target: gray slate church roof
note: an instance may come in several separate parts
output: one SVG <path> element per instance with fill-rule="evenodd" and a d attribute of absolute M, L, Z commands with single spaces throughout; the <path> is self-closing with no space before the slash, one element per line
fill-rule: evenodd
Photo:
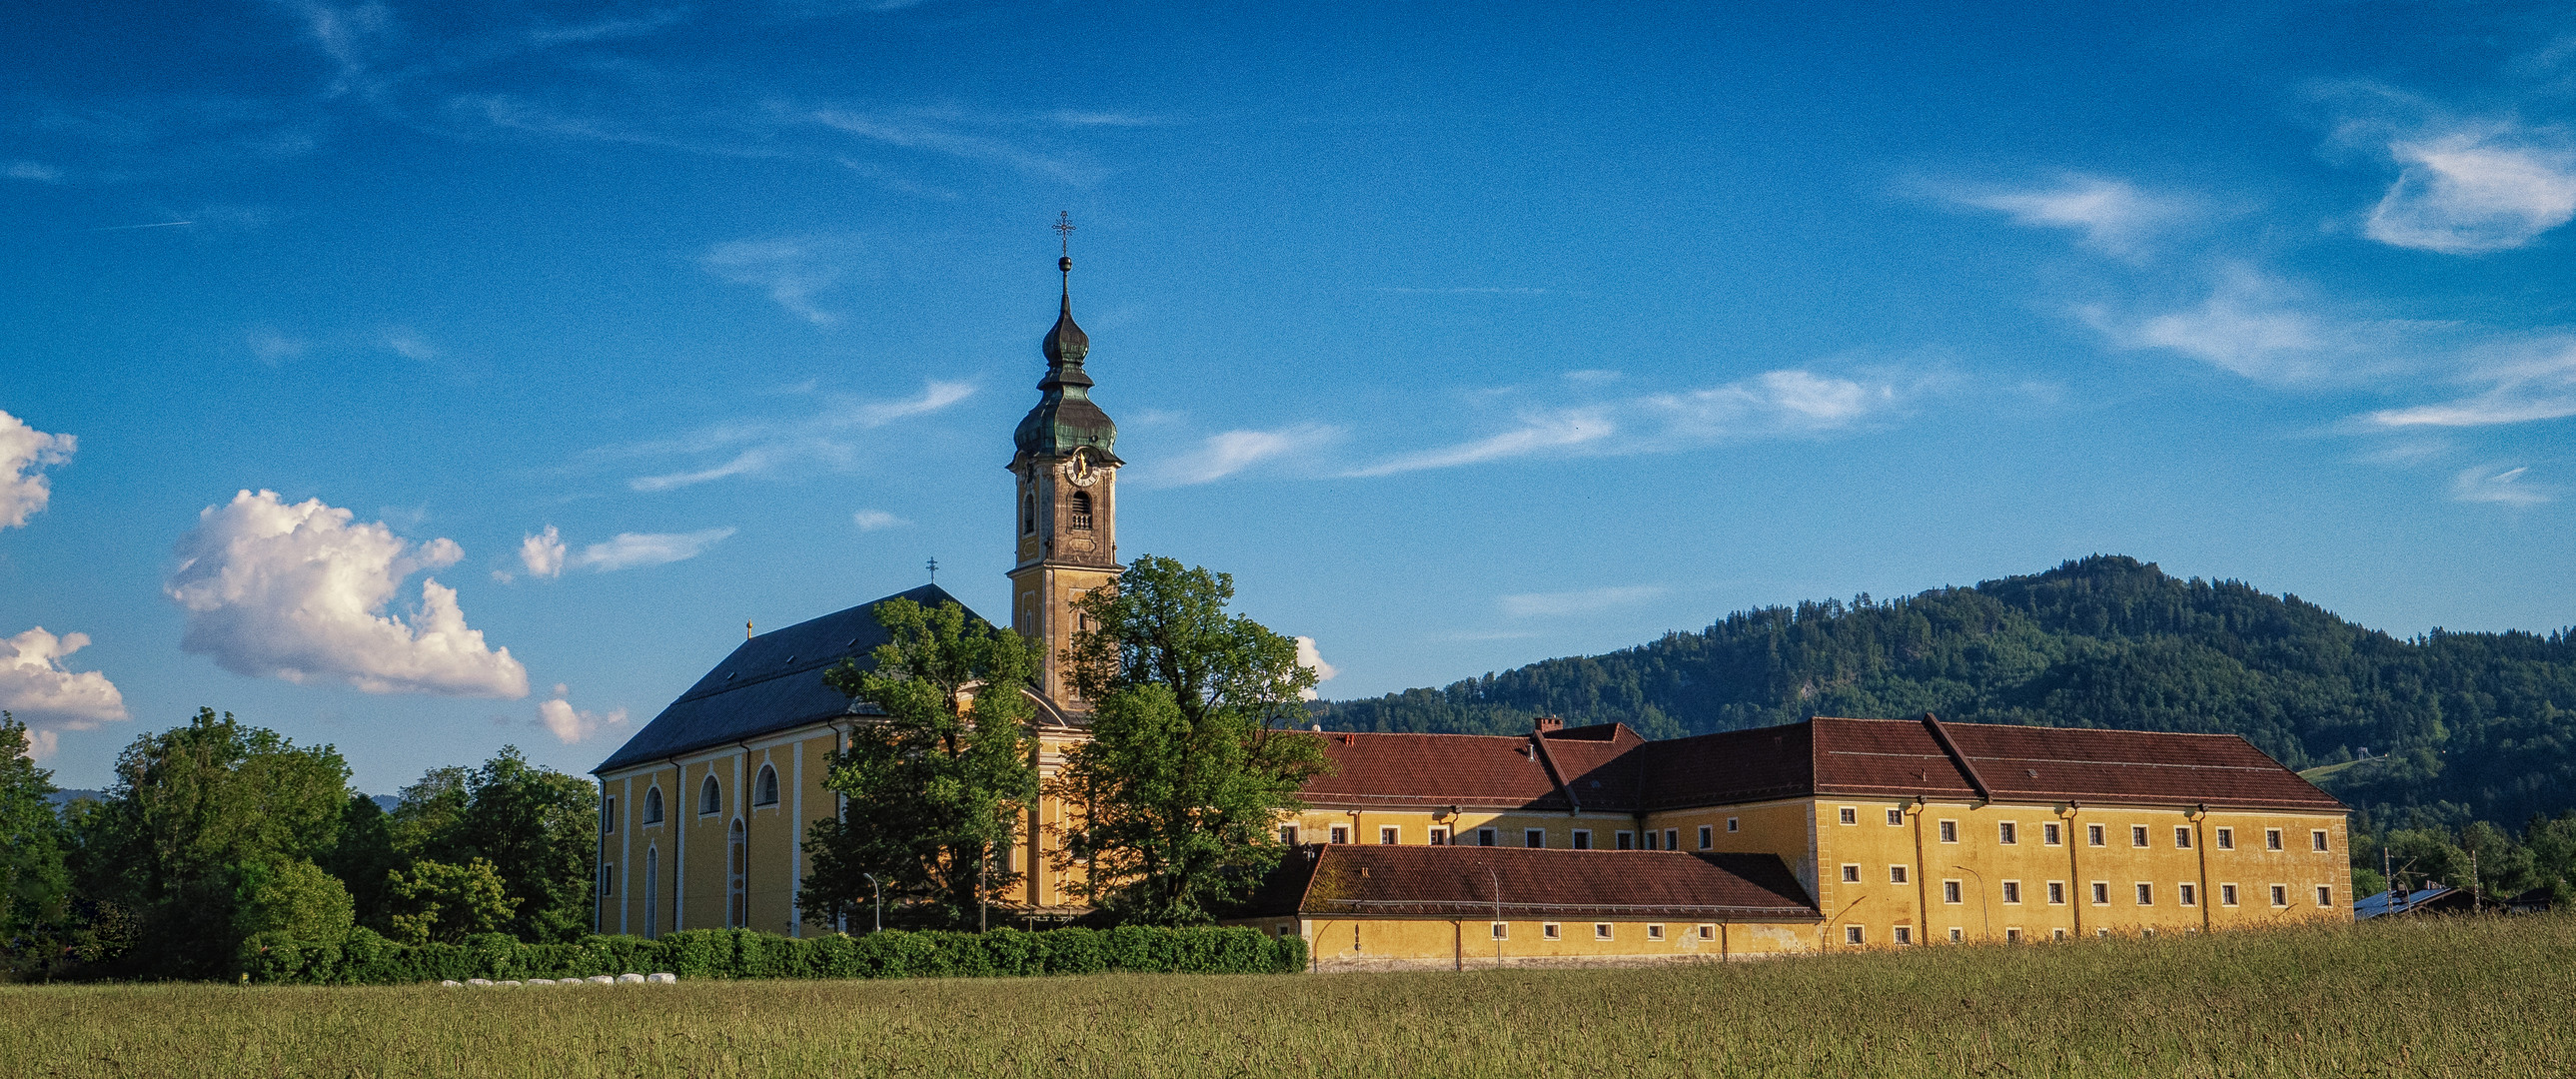
<path fill-rule="evenodd" d="M 849 657 L 867 666 L 871 652 L 890 638 L 869 611 L 877 603 L 902 597 L 933 609 L 956 598 L 933 583 L 754 637 L 745 641 L 592 772 L 598 775 L 852 713 L 852 701 L 823 683 L 823 671 Z M 981 620 L 970 608 L 967 617 Z M 862 706 L 862 715 L 875 710 Z"/>

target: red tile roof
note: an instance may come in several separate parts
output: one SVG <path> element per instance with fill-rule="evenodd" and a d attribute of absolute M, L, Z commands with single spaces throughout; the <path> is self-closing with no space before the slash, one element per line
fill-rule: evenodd
<path fill-rule="evenodd" d="M 1618 724 L 1549 732 L 1541 755 L 1532 736 L 1328 734 L 1326 752 L 1340 771 L 1309 782 L 1304 799 L 1321 808 L 1446 808 L 1566 812 L 1571 809 L 1628 812 L 1733 804 L 1807 795 L 2041 802 L 2086 801 L 2342 812 L 2345 806 L 2237 736 L 1978 724 L 1939 723 L 1948 746 L 1926 720 L 1870 720 L 1821 717 L 1801 723 L 1649 743 Z"/>
<path fill-rule="evenodd" d="M 1821 915 L 1784 864 L 1772 855 L 1581 851 L 1492 847 L 1324 845 L 1292 852 L 1281 873 L 1305 878 L 1302 890 L 1275 889 L 1272 896 L 1297 896 L 1293 911 L 1312 917 L 1456 917 L 1487 921 L 1495 916 L 1498 885 L 1502 916 L 1508 920 L 1603 917 L 1786 921 L 1819 919 Z M 1275 905 L 1267 914 L 1292 913 Z"/>

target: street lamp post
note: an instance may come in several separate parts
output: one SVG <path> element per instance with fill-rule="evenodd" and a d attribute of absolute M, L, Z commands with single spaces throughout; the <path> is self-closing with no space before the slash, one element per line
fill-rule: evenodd
<path fill-rule="evenodd" d="M 882 932 L 882 892 L 880 883 L 871 872 L 862 874 L 870 883 L 874 893 L 875 931 Z"/>

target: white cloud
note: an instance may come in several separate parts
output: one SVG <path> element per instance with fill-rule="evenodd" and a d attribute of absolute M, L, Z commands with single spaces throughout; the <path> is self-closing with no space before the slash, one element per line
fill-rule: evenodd
<path fill-rule="evenodd" d="M 59 736 L 56 731 L 49 729 L 29 729 L 27 735 L 29 744 L 26 756 L 32 761 L 41 764 L 54 756 L 59 751 Z"/>
<path fill-rule="evenodd" d="M 2114 254 L 2133 254 L 2159 228 L 2190 213 L 2192 207 L 2181 199 L 2149 195 L 2126 181 L 2071 174 L 2048 188 L 1967 195 L 1958 200 L 1966 205 L 2003 212 L 2022 226 L 2066 229 L 2080 233 L 2086 245 Z"/>
<path fill-rule="evenodd" d="M 1315 672 L 1317 684 L 1332 680 L 1338 673 L 1334 667 L 1322 659 L 1313 638 L 1305 636 L 1294 637 L 1297 647 L 1296 661 L 1299 665 Z M 1319 695 L 1312 687 L 1300 691 L 1301 698 L 1307 700 L 1317 699 Z"/>
<path fill-rule="evenodd" d="M 534 533 L 524 536 L 519 552 L 520 560 L 530 576 L 537 578 L 554 578 L 560 575 L 566 559 L 566 547 L 555 525 L 547 525 L 541 533 Z"/>
<path fill-rule="evenodd" d="M 729 282 L 761 288 L 775 303 L 817 325 L 828 326 L 837 323 L 840 316 L 817 303 L 818 296 L 836 287 L 846 272 L 849 241 L 807 237 L 757 240 L 739 240 L 716 244 L 701 258 L 701 265 Z"/>
<path fill-rule="evenodd" d="M 1470 464 L 1580 446 L 1608 438 L 1619 430 L 1605 406 L 1586 406 L 1548 413 L 1534 412 L 1523 415 L 1521 428 L 1458 445 L 1405 454 L 1347 473 L 1356 477 L 1370 477 Z"/>
<path fill-rule="evenodd" d="M 863 114 L 845 109 L 822 109 L 805 114 L 805 119 L 820 126 L 887 145 L 931 151 L 965 159 L 1001 164 L 1030 175 L 1085 187 L 1105 178 L 1107 171 L 1069 155 L 1050 154 L 1026 148 L 1006 139 L 957 131 L 963 118 L 951 116 L 891 116 Z"/>
<path fill-rule="evenodd" d="M 426 361 L 434 359 L 440 355 L 439 351 L 411 330 L 399 328 L 385 330 L 379 339 L 383 346 L 409 359 L 416 361 Z"/>
<path fill-rule="evenodd" d="M 2245 266 L 2232 266 L 2223 272 L 2207 300 L 2198 308 L 2153 316 L 2124 329 L 2098 310 L 2087 313 L 2097 326 L 2128 348 L 2167 348 L 2251 379 L 2276 383 L 2311 383 L 2349 377 L 2370 364 L 2346 328 L 2318 317 L 2304 308 L 2304 299 L 2289 285 Z"/>
<path fill-rule="evenodd" d="M 65 176 L 61 169 L 35 161 L 14 161 L 0 167 L 0 174 L 12 179 L 49 183 L 60 182 Z"/>
<path fill-rule="evenodd" d="M 568 685 L 558 683 L 554 688 L 553 697 L 539 704 L 539 723 L 551 732 L 564 744 L 573 744 L 586 740 L 604 729 L 621 727 L 627 722 L 628 714 L 624 708 L 614 709 L 605 714 L 575 709 L 568 701 Z"/>
<path fill-rule="evenodd" d="M 2389 245 L 2454 254 L 2472 254 L 2520 247 L 2576 217 L 2576 153 L 2567 149 L 2564 139 L 2503 124 L 2482 124 L 2442 133 L 2391 141 L 2387 150 L 2405 168 L 2368 217 L 2366 234 Z"/>
<path fill-rule="evenodd" d="M 575 567 L 604 572 L 672 563 L 695 557 L 716 543 L 734 534 L 737 530 L 731 526 L 688 533 L 622 533 L 603 543 L 591 544 L 570 560 Z"/>
<path fill-rule="evenodd" d="M 899 420 L 943 411 L 977 392 L 973 383 L 929 380 L 920 396 L 898 401 L 837 400 L 818 415 L 796 424 L 743 423 L 705 428 L 683 436 L 606 451 L 603 456 L 701 455 L 719 453 L 741 446 L 729 460 L 705 467 L 629 479 L 629 488 L 644 492 L 669 490 L 733 476 L 752 474 L 795 461 L 817 461 L 845 465 L 859 457 L 858 448 L 845 438 L 850 431 L 876 428 Z"/>
<path fill-rule="evenodd" d="M 245 341 L 255 357 L 264 363 L 274 364 L 302 355 L 308 347 L 306 343 L 269 328 L 254 328 L 246 334 Z"/>
<path fill-rule="evenodd" d="M 198 524 L 176 547 L 180 560 L 164 591 L 187 611 L 182 647 L 237 673 L 301 683 L 315 679 L 345 682 L 365 692 L 520 697 L 528 692 L 525 668 L 505 649 L 488 649 L 481 631 L 468 628 L 453 590 L 424 577 L 418 609 L 403 618 L 382 613 L 412 574 L 453 564 L 463 556 L 462 547 L 442 537 L 414 548 L 381 523 L 351 524 L 352 514 L 314 499 L 288 506 L 273 492 L 243 490 L 227 505 L 205 508 Z"/>
<path fill-rule="evenodd" d="M 2539 421 L 2576 415 L 2576 337 L 2558 335 L 2512 349 L 2501 359 L 2474 365 L 2463 381 L 2487 383 L 2487 390 L 2450 402 L 2375 411 L 2366 415 L 2365 421 L 2381 427 L 2471 427 Z"/>
<path fill-rule="evenodd" d="M 1308 450 L 1338 440 L 1340 429 L 1328 425 L 1309 423 L 1269 431 L 1251 430 L 1231 430 L 1207 437 L 1197 451 L 1181 456 L 1155 472 L 1156 482 L 1168 486 L 1184 486 L 1214 481 L 1271 459 L 1304 449 Z"/>
<path fill-rule="evenodd" d="M 2528 467 L 2498 468 L 2494 466 L 2482 466 L 2463 471 L 2453 478 L 2451 488 L 2453 497 L 2460 501 L 2526 506 L 2552 501 L 2555 496 L 2551 491 L 2521 483 Z"/>
<path fill-rule="evenodd" d="M 937 412 L 964 400 L 975 392 L 974 384 L 965 382 L 930 380 L 920 396 L 906 400 L 889 402 L 862 402 L 839 409 L 827 421 L 836 421 L 847 426 L 873 428 L 900 419 Z"/>
<path fill-rule="evenodd" d="M 1497 603 L 1505 614 L 1515 617 L 1558 616 L 1586 613 L 1650 600 L 1663 595 L 1666 590 L 1660 585 L 1633 585 L 1558 592 L 1518 594 L 1499 597 Z"/>
<path fill-rule="evenodd" d="M 119 690 L 99 671 L 76 672 L 65 669 L 63 659 L 91 643 L 87 635 L 75 631 L 57 637 L 38 626 L 11 638 L 0 638 L 0 709 L 12 712 L 31 726 L 67 729 L 86 729 L 104 722 L 128 719 L 128 713 Z"/>
<path fill-rule="evenodd" d="M 0 528 L 23 527 L 30 516 L 43 510 L 50 500 L 50 485 L 41 468 L 66 462 L 76 449 L 76 437 L 68 434 L 45 434 L 4 411 L 0 411 Z"/>
<path fill-rule="evenodd" d="M 910 525 L 910 521 L 901 518 L 890 512 L 876 509 L 863 509 L 853 513 L 853 523 L 861 531 L 874 531 Z"/>
<path fill-rule="evenodd" d="M 1772 371 L 1727 385 L 1680 394 L 1659 395 L 1643 399 L 1646 408 L 1666 420 L 1668 436 L 1701 441 L 1738 437 L 1811 433 L 1848 427 L 1897 403 L 1899 388 L 1887 382 L 1865 383 L 1792 369 Z"/>

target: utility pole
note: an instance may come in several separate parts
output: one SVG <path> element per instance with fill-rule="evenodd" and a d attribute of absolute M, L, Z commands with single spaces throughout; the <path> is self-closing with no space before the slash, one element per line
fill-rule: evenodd
<path fill-rule="evenodd" d="M 1487 865 L 1489 879 L 1492 883 L 1495 910 L 1494 917 L 1495 930 L 1492 932 L 1496 954 L 1497 970 L 1503 967 L 1503 950 L 1504 940 L 1500 929 L 1503 925 L 1502 899 L 1498 876 L 1491 865 Z"/>
<path fill-rule="evenodd" d="M 882 895 L 881 884 L 872 873 L 863 873 L 864 877 L 870 882 L 874 896 L 875 918 L 875 931 L 882 932 Z"/>

